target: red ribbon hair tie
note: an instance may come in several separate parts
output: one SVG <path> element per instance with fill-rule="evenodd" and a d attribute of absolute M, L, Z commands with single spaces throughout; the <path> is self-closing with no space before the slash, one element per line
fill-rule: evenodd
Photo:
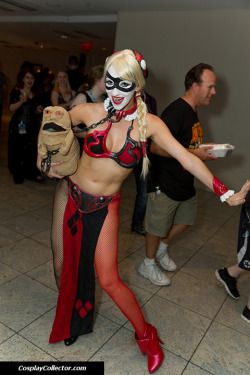
<path fill-rule="evenodd" d="M 142 150 L 143 157 L 147 156 L 147 148 L 148 144 L 147 140 L 145 141 L 140 141 L 140 146 Z"/>

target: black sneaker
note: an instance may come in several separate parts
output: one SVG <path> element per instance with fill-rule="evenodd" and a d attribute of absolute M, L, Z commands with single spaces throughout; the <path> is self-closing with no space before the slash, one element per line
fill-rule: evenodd
<path fill-rule="evenodd" d="M 235 299 L 239 299 L 240 294 L 237 288 L 237 279 L 229 275 L 229 274 L 226 268 L 222 268 L 224 269 L 217 270 L 215 273 L 215 274 L 219 281 L 223 283 L 226 289 L 226 290 L 231 297 Z"/>
<path fill-rule="evenodd" d="M 250 323 L 250 311 L 246 305 L 241 315 L 242 319 L 249 323 Z"/>
<path fill-rule="evenodd" d="M 146 236 L 146 232 L 144 226 L 136 226 L 138 227 L 133 227 L 131 228 L 131 232 L 134 233 L 144 236 Z"/>

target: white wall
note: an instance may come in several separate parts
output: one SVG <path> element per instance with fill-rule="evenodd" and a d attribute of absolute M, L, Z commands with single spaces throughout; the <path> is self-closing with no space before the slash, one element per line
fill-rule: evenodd
<path fill-rule="evenodd" d="M 125 48 L 136 49 L 143 54 L 148 64 L 150 72 L 146 88 L 158 100 L 159 116 L 162 111 L 170 102 L 184 93 L 184 78 L 187 71 L 193 66 L 200 62 L 208 63 L 213 66 L 217 75 L 217 93 L 209 107 L 202 107 L 199 111 L 199 116 L 204 132 L 204 140 L 219 143 L 231 143 L 236 148 L 230 158 L 220 159 L 206 164 L 212 172 L 230 188 L 238 189 L 246 179 L 250 177 L 250 154 L 249 150 L 250 138 L 249 99 L 250 76 L 249 72 L 250 64 L 250 50 L 249 46 L 250 24 L 250 10 L 228 11 L 197 11 L 120 13 L 117 28 L 115 50 L 120 50 Z"/>

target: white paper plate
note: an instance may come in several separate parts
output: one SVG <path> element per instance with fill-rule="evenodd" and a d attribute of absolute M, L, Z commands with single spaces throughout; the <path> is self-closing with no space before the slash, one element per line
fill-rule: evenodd
<path fill-rule="evenodd" d="M 217 144 L 215 145 L 203 144 L 198 147 L 203 147 L 212 146 L 213 148 L 206 151 L 208 153 L 218 157 L 229 157 L 234 149 L 235 149 L 235 147 L 229 144 Z"/>

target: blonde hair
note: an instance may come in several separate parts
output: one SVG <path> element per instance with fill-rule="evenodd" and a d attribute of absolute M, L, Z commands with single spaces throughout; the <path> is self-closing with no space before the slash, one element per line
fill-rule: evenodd
<path fill-rule="evenodd" d="M 54 86 L 54 90 L 57 92 L 60 92 L 60 89 L 58 81 L 58 77 L 60 73 L 64 73 L 66 77 L 66 91 L 67 93 L 71 93 L 72 91 L 69 81 L 67 72 L 63 71 L 65 70 L 61 70 L 57 72 Z"/>
<path fill-rule="evenodd" d="M 139 136 L 140 142 L 145 142 L 147 139 L 146 135 L 147 131 L 147 123 L 146 118 L 147 112 L 147 108 L 141 96 L 146 82 L 141 68 L 137 60 L 136 60 L 134 52 L 131 50 L 127 49 L 115 53 L 108 58 L 105 64 L 104 69 L 104 77 L 106 77 L 107 71 L 112 64 L 114 68 L 119 77 L 130 81 L 135 83 L 140 89 L 137 93 L 136 91 L 135 99 L 137 104 L 137 119 L 139 127 Z M 142 176 L 145 178 L 148 172 L 149 164 L 149 160 L 146 154 L 143 158 Z"/>

